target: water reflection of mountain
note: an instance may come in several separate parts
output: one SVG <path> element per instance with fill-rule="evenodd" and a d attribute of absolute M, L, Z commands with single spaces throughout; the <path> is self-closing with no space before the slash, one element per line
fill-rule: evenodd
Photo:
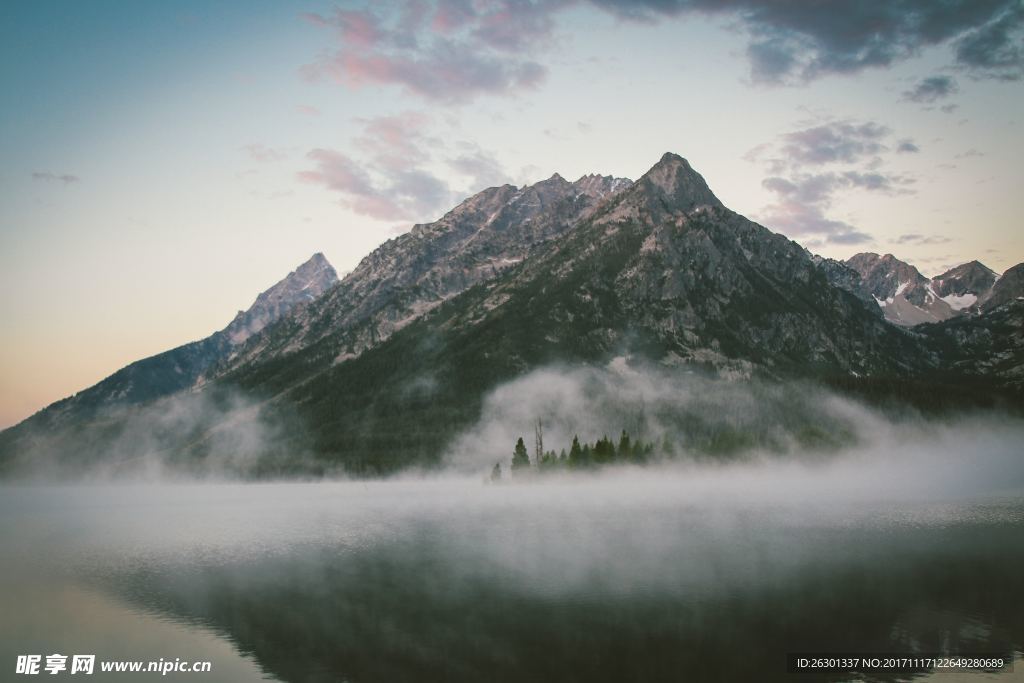
<path fill-rule="evenodd" d="M 108 576 L 109 588 L 142 607 L 214 627 L 261 663 L 267 672 L 286 681 L 696 681 L 793 680 L 784 670 L 787 651 L 963 652 L 1020 650 L 1024 644 L 1024 621 L 1019 596 L 1024 595 L 1024 552 L 1018 523 L 969 521 L 962 523 L 776 527 L 755 521 L 727 530 L 703 520 L 667 520 L 659 524 L 660 548 L 628 536 L 632 523 L 643 538 L 650 525 L 609 512 L 601 539 L 611 545 L 580 559 L 580 543 L 593 544 L 593 531 L 555 520 L 525 526 L 518 539 L 530 552 L 516 553 L 506 531 L 489 531 L 499 518 L 466 520 L 443 527 L 430 521 L 409 524 L 389 538 L 353 547 L 313 548 L 267 559 L 168 566 Z M 842 680 L 844 676 L 800 677 L 804 680 Z"/>

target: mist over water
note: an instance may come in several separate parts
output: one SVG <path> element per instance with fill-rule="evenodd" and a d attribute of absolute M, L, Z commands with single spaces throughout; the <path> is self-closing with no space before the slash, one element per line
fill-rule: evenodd
<path fill-rule="evenodd" d="M 1024 638 L 1020 595 L 1024 595 L 1024 483 L 1019 424 L 981 420 L 913 432 L 921 441 L 896 428 L 866 446 L 823 460 L 759 458 L 723 463 L 688 462 L 490 485 L 477 476 L 446 474 L 367 482 L 132 484 L 4 486 L 0 498 L 5 583 L 42 600 L 34 606 L 59 614 L 72 608 L 53 596 L 81 590 L 108 616 L 75 629 L 26 633 L 13 611 L 3 618 L 5 664 L 17 653 L 107 648 L 126 658 L 146 658 L 88 637 L 97 630 L 154 634 L 152 642 L 135 646 L 157 658 L 211 651 L 218 680 L 251 680 L 253 669 L 286 681 L 501 680 L 785 680 L 784 655 L 795 650 L 956 651 L 1020 651 Z"/>
<path fill-rule="evenodd" d="M 242 681 L 264 675 L 284 681 L 676 681 L 787 680 L 785 654 L 793 651 L 1018 652 L 1024 647 L 1024 453 L 1024 423 L 990 412 L 937 421 L 909 413 L 891 415 L 809 385 L 719 382 L 616 364 L 601 370 L 549 368 L 501 387 L 486 400 L 480 421 L 454 438 L 443 468 L 378 480 L 234 483 L 193 470 L 191 481 L 161 464 L 149 480 L 94 476 L 88 483 L 0 485 L 0 579 L 17 590 L 0 620 L 0 666 L 25 653 L 86 652 L 113 659 L 210 658 L 215 680 Z M 484 482 L 495 461 L 507 463 L 516 437 L 529 437 L 538 415 L 544 419 L 545 447 L 559 449 L 578 433 L 583 441 L 626 429 L 650 442 L 672 441 L 677 455 L 646 466 L 619 466 Z M 723 430 L 746 436 L 728 453 L 710 453 L 707 436 Z M 845 680 L 840 675 L 802 680 Z"/>

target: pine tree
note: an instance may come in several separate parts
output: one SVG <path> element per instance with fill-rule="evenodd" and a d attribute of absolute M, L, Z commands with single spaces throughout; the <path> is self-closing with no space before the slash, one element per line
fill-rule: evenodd
<path fill-rule="evenodd" d="M 524 443 L 522 437 L 519 437 L 515 447 L 511 464 L 511 468 L 514 473 L 520 470 L 524 470 L 529 469 L 530 465 L 529 457 Z"/>
<path fill-rule="evenodd" d="M 633 448 L 628 433 L 624 430 L 622 430 L 618 447 L 618 458 L 623 461 L 628 461 L 633 459 Z M 638 446 L 640 445 L 638 441 Z"/>
<path fill-rule="evenodd" d="M 569 465 L 572 467 L 578 467 L 582 465 L 582 450 L 579 443 L 578 435 L 574 435 L 570 450 L 568 457 Z"/>
<path fill-rule="evenodd" d="M 676 454 L 674 445 L 669 437 L 668 433 L 664 434 L 661 446 L 661 451 L 663 456 L 669 458 L 673 458 Z"/>
<path fill-rule="evenodd" d="M 595 443 L 593 451 L 593 459 L 596 464 L 602 465 L 614 461 L 616 453 L 614 445 L 606 435 Z"/>
<path fill-rule="evenodd" d="M 497 482 L 501 480 L 502 476 L 502 471 L 500 463 L 501 462 L 497 462 L 492 470 L 490 478 L 492 482 Z"/>

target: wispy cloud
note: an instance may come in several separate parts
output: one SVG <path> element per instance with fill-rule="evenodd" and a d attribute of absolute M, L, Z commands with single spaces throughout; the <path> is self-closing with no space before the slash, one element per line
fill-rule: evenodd
<path fill-rule="evenodd" d="M 247 145 L 242 148 L 246 152 L 251 160 L 262 163 L 269 162 L 280 161 L 287 158 L 287 154 L 283 151 L 267 147 L 264 145 L 256 143 Z"/>
<path fill-rule="evenodd" d="M 990 78 L 1015 81 L 1024 76 L 1024 6 L 1019 2 L 1008 2 L 1001 6 L 992 19 L 965 34 L 957 43 L 956 50 L 957 63 L 976 78 Z"/>
<path fill-rule="evenodd" d="M 958 83 L 951 76 L 938 75 L 925 78 L 920 81 L 912 88 L 903 93 L 903 100 L 919 103 L 933 103 L 937 100 L 951 96 L 959 91 Z"/>
<path fill-rule="evenodd" d="M 409 111 L 398 114 L 358 120 L 362 125 L 362 132 L 350 142 L 348 153 L 326 148 L 314 149 L 306 155 L 315 168 L 298 173 L 299 181 L 320 185 L 340 195 L 343 204 L 357 213 L 382 221 L 428 221 L 464 196 L 489 186 L 508 182 L 509 177 L 495 157 L 475 144 L 464 143 L 451 146 L 431 132 L 432 118 L 420 112 Z M 452 170 L 469 180 L 469 188 L 453 187 L 449 179 Z M 446 168 L 449 172 L 439 173 L 438 168 Z"/>
<path fill-rule="evenodd" d="M 52 182 L 59 182 L 66 185 L 79 182 L 80 180 L 79 176 L 72 174 L 65 173 L 61 174 L 57 174 L 50 172 L 40 172 L 38 171 L 31 174 L 32 179 L 37 181 Z"/>
<path fill-rule="evenodd" d="M 947 44 L 952 47 L 956 66 L 977 78 L 1019 79 L 1024 62 L 1021 46 L 1024 9 L 1017 0 L 953 0 L 945 3 L 932 0 L 839 0 L 835 2 L 792 2 L 788 0 L 591 0 L 595 4 L 625 19 L 651 22 L 694 14 L 719 15 L 737 19 L 750 38 L 747 50 L 753 80 L 766 83 L 805 82 L 829 75 L 854 73 L 869 68 L 886 67 L 917 54 L 924 48 Z"/>
<path fill-rule="evenodd" d="M 448 161 L 449 166 L 458 173 L 470 179 L 472 186 L 479 189 L 511 183 L 512 179 L 501 164 L 493 155 L 474 145 L 465 145 L 463 152 Z"/>
<path fill-rule="evenodd" d="M 372 85 L 397 86 L 414 95 L 436 102 L 464 102 L 482 95 L 499 95 L 537 87 L 546 77 L 545 52 L 559 44 L 557 17 L 566 8 L 590 5 L 624 22 L 653 24 L 711 15 L 733 23 L 746 32 L 751 81 L 763 84 L 804 83 L 827 76 L 888 67 L 935 45 L 949 46 L 955 68 L 975 78 L 1017 79 L 1024 67 L 1021 40 L 1024 11 L 1017 0 L 842 0 L 835 2 L 800 3 L 789 0 L 491 0 L 482 3 L 469 0 L 410 0 L 398 4 L 374 3 L 303 16 L 307 21 L 334 32 L 339 45 L 301 69 L 306 79 L 328 79 L 353 87 Z M 925 90 L 911 97 L 925 97 L 938 82 L 924 85 Z"/>
<path fill-rule="evenodd" d="M 748 153 L 747 160 L 764 162 L 769 175 L 762 182 L 763 187 L 775 195 L 775 201 L 760 211 L 758 218 L 768 226 L 815 244 L 861 244 L 873 242 L 872 236 L 856 226 L 826 216 L 838 194 L 854 191 L 864 191 L 893 195 L 913 193 L 914 178 L 884 170 L 885 158 L 892 150 L 890 141 L 892 130 L 875 122 L 829 121 L 784 134 L 774 143 L 760 145 Z M 896 152 L 917 152 L 917 146 L 908 139 L 896 141 Z"/>
<path fill-rule="evenodd" d="M 351 87 L 370 85 L 393 85 L 422 98 L 443 103 L 463 102 L 485 94 L 505 94 L 538 86 L 546 76 L 546 67 L 524 55 L 552 36 L 553 14 L 563 3 L 502 1 L 485 4 L 447 1 L 431 6 L 421 2 L 408 2 L 397 13 L 378 9 L 338 10 L 329 15 L 306 15 L 311 22 L 336 30 L 340 46 L 302 68 L 302 74 L 309 80 L 329 79 Z"/>
<path fill-rule="evenodd" d="M 896 151 L 898 153 L 916 153 L 920 152 L 920 148 L 912 139 L 906 138 L 897 142 Z"/>
<path fill-rule="evenodd" d="M 916 246 L 946 244 L 952 241 L 950 238 L 939 235 L 925 235 L 917 233 L 910 233 L 901 235 L 889 242 L 896 245 L 912 245 Z"/>

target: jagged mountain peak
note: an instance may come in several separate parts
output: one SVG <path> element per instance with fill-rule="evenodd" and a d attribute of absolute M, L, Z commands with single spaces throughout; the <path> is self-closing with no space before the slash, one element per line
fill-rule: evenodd
<path fill-rule="evenodd" d="M 879 277 L 889 282 L 894 282 L 891 288 L 896 289 L 900 283 L 927 283 L 927 278 L 923 276 L 917 268 L 889 253 L 882 255 L 872 252 L 862 252 L 851 257 L 844 262 L 848 266 L 858 271 L 866 280 Z"/>
<path fill-rule="evenodd" d="M 632 181 L 628 178 L 616 177 L 610 175 L 604 176 L 592 173 L 583 176 L 576 180 L 572 184 L 576 191 L 582 194 L 599 199 L 618 192 L 623 189 L 632 185 Z"/>
<path fill-rule="evenodd" d="M 998 277 L 998 273 L 977 260 L 972 260 L 949 269 L 935 278 L 936 281 L 957 278 L 974 277 L 978 278 L 991 279 L 988 286 Z"/>
<path fill-rule="evenodd" d="M 667 151 L 658 162 L 634 184 L 634 191 L 656 197 L 663 201 L 668 209 L 673 210 L 688 211 L 699 206 L 723 207 L 722 203 L 712 192 L 703 177 L 683 157 Z"/>
<path fill-rule="evenodd" d="M 240 311 L 232 321 L 223 331 L 232 344 L 237 345 L 243 343 L 250 337 L 281 317 L 297 305 L 314 300 L 338 282 L 337 272 L 322 253 L 318 252 L 272 287 L 259 294 L 253 305 L 245 311 Z"/>
<path fill-rule="evenodd" d="M 975 259 L 948 270 L 932 280 L 932 288 L 942 298 L 952 300 L 955 309 L 959 310 L 975 304 L 990 291 L 998 278 L 998 274 Z"/>
<path fill-rule="evenodd" d="M 989 311 L 1024 298 L 1024 262 L 1010 268 L 997 278 L 990 291 L 981 303 L 981 310 Z"/>

